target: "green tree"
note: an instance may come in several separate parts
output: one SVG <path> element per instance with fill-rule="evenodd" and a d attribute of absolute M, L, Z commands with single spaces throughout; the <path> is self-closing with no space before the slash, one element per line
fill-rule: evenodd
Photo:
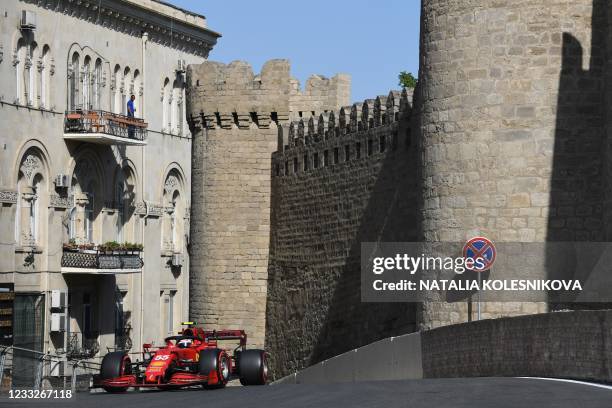
<path fill-rule="evenodd" d="M 417 83 L 417 80 L 411 72 L 403 71 L 401 71 L 398 76 L 399 80 L 399 85 L 403 87 L 404 88 L 415 88 Z"/>

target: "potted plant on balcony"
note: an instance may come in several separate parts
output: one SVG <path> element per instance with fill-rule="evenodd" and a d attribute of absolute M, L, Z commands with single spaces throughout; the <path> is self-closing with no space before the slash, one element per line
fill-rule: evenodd
<path fill-rule="evenodd" d="M 93 254 L 97 253 L 96 247 L 95 244 L 91 243 L 85 243 L 83 244 L 79 244 L 78 247 L 79 252 Z"/>
<path fill-rule="evenodd" d="M 124 245 L 126 251 L 131 254 L 139 254 L 142 250 L 144 245 L 135 243 L 125 242 Z"/>
<path fill-rule="evenodd" d="M 107 242 L 98 246 L 98 250 L 107 254 L 118 254 L 120 250 L 121 245 L 118 242 L 114 241 L 107 241 Z"/>
<path fill-rule="evenodd" d="M 68 242 L 63 244 L 63 250 L 65 251 L 74 252 L 78 252 L 78 247 L 74 238 L 71 238 Z"/>

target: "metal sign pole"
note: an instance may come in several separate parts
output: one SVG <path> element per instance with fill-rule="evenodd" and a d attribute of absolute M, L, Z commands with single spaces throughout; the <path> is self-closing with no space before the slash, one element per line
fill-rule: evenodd
<path fill-rule="evenodd" d="M 482 237 L 474 237 L 465 244 L 463 248 L 463 257 L 470 257 L 473 259 L 480 259 L 484 262 L 483 267 L 490 271 L 495 260 L 496 250 L 492 242 L 486 238 Z M 474 269 L 478 274 L 477 312 L 477 320 L 481 320 L 481 311 L 482 307 L 481 304 L 482 278 L 481 274 L 485 271 L 479 268 Z M 478 242 L 481 245 L 473 245 Z M 486 253 L 490 253 L 489 257 Z"/>
<path fill-rule="evenodd" d="M 477 311 L 477 320 L 480 321 L 481 319 L 481 289 L 482 291 L 481 284 L 481 273 L 483 272 L 478 272 L 478 282 Z"/>

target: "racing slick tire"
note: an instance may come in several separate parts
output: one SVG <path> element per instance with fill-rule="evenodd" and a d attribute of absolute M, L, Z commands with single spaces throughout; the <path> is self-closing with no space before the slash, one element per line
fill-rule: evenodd
<path fill-rule="evenodd" d="M 211 385 L 205 385 L 204 388 L 221 388 L 225 386 L 229 380 L 231 373 L 231 364 L 230 359 L 226 352 L 223 350 L 215 348 L 216 349 L 209 349 L 201 350 L 199 354 L 199 373 L 203 375 L 209 375 L 212 370 L 215 370 L 219 379 L 219 383 Z"/>
<path fill-rule="evenodd" d="M 102 361 L 100 371 L 100 376 L 102 380 L 106 380 L 122 376 L 131 374 L 131 361 L 128 355 L 122 351 L 117 351 L 115 352 L 111 352 L 105 355 Z M 129 387 L 112 387 L 106 386 L 102 388 L 109 393 L 116 393 L 125 392 Z"/>
<path fill-rule="evenodd" d="M 267 353 L 263 350 L 251 349 L 249 350 L 245 350 L 240 353 L 238 365 L 239 369 L 239 373 L 240 383 L 245 386 L 250 385 L 265 385 L 268 380 L 268 364 Z"/>

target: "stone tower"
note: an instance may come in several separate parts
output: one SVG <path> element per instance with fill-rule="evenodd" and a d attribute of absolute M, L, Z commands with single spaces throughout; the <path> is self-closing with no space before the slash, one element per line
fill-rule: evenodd
<path fill-rule="evenodd" d="M 422 203 L 421 222 L 423 238 L 428 241 L 460 242 L 474 235 L 484 235 L 498 242 L 524 242 L 600 240 L 604 237 L 605 190 L 608 178 L 605 172 L 605 88 L 608 56 L 606 30 L 608 14 L 606 2 L 597 0 L 549 0 L 536 2 L 509 0 L 486 2 L 467 0 L 422 0 L 421 53 L 418 94 L 414 100 L 420 124 Z M 433 301 L 424 303 L 420 325 L 426 328 L 465 320 L 466 304 L 448 304 Z M 485 304 L 484 318 L 541 311 L 548 309 L 545 303 L 501 304 Z M 543 265 L 543 276 L 550 265 Z"/>
<path fill-rule="evenodd" d="M 271 154 L 286 143 L 278 127 L 289 122 L 290 118 L 309 117 L 348 104 L 350 96 L 350 78 L 345 75 L 338 75 L 330 79 L 315 75 L 308 80 L 304 91 L 300 91 L 298 82 L 290 76 L 290 68 L 287 60 L 271 60 L 264 65 L 260 74 L 256 76 L 247 63 L 237 61 L 227 64 L 209 62 L 189 67 L 187 77 L 187 112 L 193 136 L 192 151 L 192 202 L 190 288 L 190 317 L 208 328 L 244 328 L 249 336 L 249 344 L 262 348 L 264 341 L 268 259 L 270 232 Z"/>

